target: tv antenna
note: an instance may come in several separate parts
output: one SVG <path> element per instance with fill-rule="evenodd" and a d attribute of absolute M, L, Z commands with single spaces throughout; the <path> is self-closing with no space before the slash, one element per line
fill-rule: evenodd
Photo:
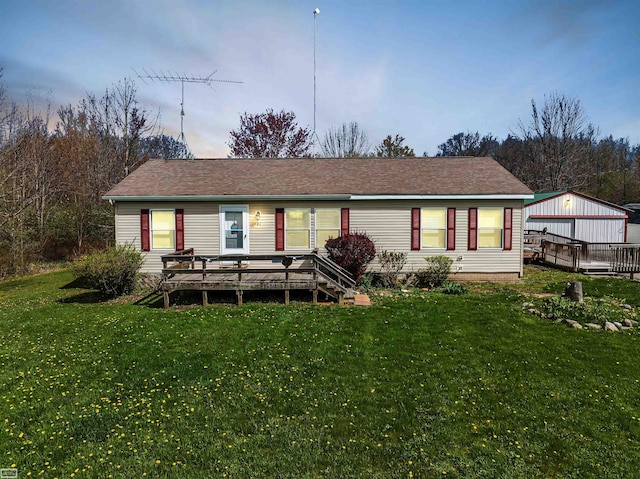
<path fill-rule="evenodd" d="M 184 89 L 185 83 L 197 83 L 204 84 L 213 89 L 212 83 L 228 83 L 241 84 L 245 83 L 241 81 L 216 79 L 212 77 L 217 73 L 217 70 L 213 71 L 210 75 L 203 77 L 190 76 L 185 74 L 166 73 L 161 70 L 159 74 L 155 70 L 151 69 L 152 74 L 143 68 L 144 75 L 137 72 L 135 69 L 133 70 L 140 79 L 146 84 L 148 79 L 154 84 L 156 81 L 165 83 L 174 82 L 181 82 L 181 89 L 180 134 L 178 138 L 188 149 L 183 127 L 185 113 L 184 110 Z"/>

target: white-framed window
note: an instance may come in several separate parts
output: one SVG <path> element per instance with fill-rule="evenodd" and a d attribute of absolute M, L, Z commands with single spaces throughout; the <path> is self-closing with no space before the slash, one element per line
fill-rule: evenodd
<path fill-rule="evenodd" d="M 310 245 L 311 235 L 311 208 L 285 208 L 285 249 L 311 249 Z"/>
<path fill-rule="evenodd" d="M 447 208 L 421 208 L 421 249 L 446 249 L 447 215 Z"/>
<path fill-rule="evenodd" d="M 315 211 L 315 244 L 316 248 L 324 248 L 326 241 L 330 238 L 336 238 L 340 236 L 341 220 L 341 210 L 338 208 L 317 208 Z"/>
<path fill-rule="evenodd" d="M 503 234 L 504 208 L 478 208 L 478 248 L 502 248 Z"/>
<path fill-rule="evenodd" d="M 175 250 L 175 210 L 150 210 L 150 225 L 151 249 L 158 249 Z"/>

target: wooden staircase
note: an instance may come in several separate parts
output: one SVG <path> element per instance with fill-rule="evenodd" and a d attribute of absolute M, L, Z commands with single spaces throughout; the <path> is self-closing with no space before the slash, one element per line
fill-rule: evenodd
<path fill-rule="evenodd" d="M 326 257 L 321 256 L 317 253 L 313 253 L 312 256 L 316 278 L 316 289 L 314 292 L 314 302 L 317 302 L 317 293 L 321 292 L 337 300 L 339 304 L 353 304 L 355 295 L 354 293 L 355 281 L 350 273 Z"/>

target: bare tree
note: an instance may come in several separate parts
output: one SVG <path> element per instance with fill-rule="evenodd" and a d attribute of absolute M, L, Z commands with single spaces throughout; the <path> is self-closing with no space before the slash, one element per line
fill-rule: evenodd
<path fill-rule="evenodd" d="M 577 188 L 587 184 L 591 171 L 590 157 L 597 133 L 595 128 L 588 121 L 583 108 L 578 99 L 557 93 L 553 93 L 546 97 L 541 110 L 533 99 L 532 103 L 532 117 L 529 126 L 519 122 L 520 138 L 527 144 L 529 159 L 537 178 L 530 185 L 537 190 L 557 190 L 565 188 Z"/>
<path fill-rule="evenodd" d="M 361 130 L 357 122 L 352 122 L 348 124 L 344 123 L 340 127 L 330 128 L 325 134 L 321 144 L 322 153 L 324 157 L 332 158 L 354 158 L 368 156 L 370 151 L 371 144 L 365 131 Z"/>

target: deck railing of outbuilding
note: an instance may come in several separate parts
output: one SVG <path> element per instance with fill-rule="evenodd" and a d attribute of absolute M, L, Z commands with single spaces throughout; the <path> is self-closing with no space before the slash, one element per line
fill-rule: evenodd
<path fill-rule="evenodd" d="M 540 238 L 541 259 L 548 263 L 573 271 L 587 271 L 591 269 L 605 268 L 614 273 L 629 273 L 632 279 L 635 273 L 640 273 L 640 244 L 620 243 L 593 243 L 553 234 L 547 233 Z M 526 233 L 535 235 L 541 232 Z"/>

